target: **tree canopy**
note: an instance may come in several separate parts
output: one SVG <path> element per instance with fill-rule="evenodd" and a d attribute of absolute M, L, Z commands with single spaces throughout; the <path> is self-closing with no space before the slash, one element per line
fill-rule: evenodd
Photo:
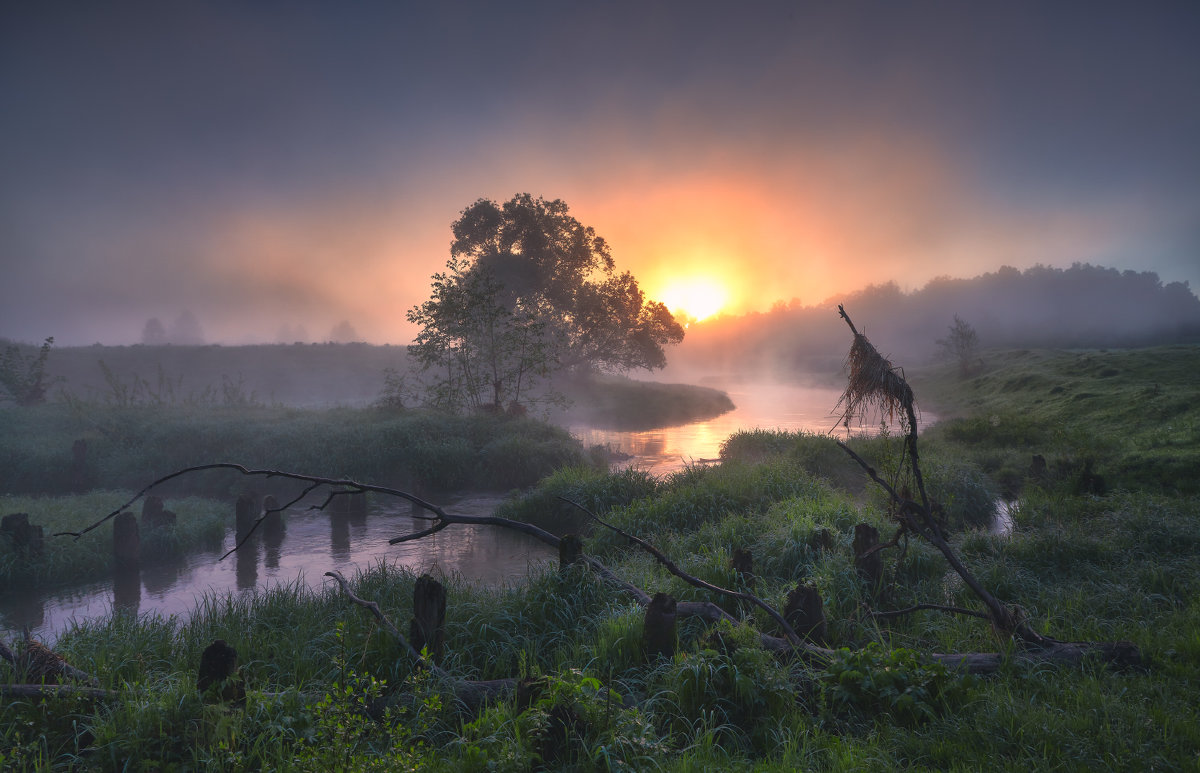
<path fill-rule="evenodd" d="M 569 214 L 567 204 L 522 193 L 501 204 L 482 198 L 466 208 L 452 225 L 453 239 L 446 271 L 434 275 L 431 299 L 409 311 L 408 319 L 422 328 L 410 350 L 427 369 L 436 368 L 444 375 L 438 386 L 464 403 L 500 405 L 518 401 L 533 381 L 559 369 L 597 369 L 613 371 L 661 368 L 667 363 L 663 347 L 683 340 L 683 329 L 663 304 L 647 299 L 630 272 L 617 273 L 607 241 Z"/>

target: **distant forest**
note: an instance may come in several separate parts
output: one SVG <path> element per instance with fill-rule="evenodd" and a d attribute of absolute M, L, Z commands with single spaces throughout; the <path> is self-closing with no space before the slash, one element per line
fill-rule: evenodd
<path fill-rule="evenodd" d="M 904 294 L 895 282 L 872 286 L 810 306 L 778 305 L 771 311 L 724 318 L 691 327 L 683 344 L 670 351 L 671 370 L 716 373 L 777 372 L 782 376 L 803 372 L 828 373 L 838 369 L 849 344 L 849 331 L 837 315 L 837 304 L 843 303 L 855 322 L 883 352 L 899 364 L 920 365 L 932 359 L 957 315 L 977 331 L 981 348 L 1110 348 L 1200 342 L 1200 301 L 1184 281 L 1163 284 L 1156 273 L 1127 271 L 1076 263 L 1067 269 L 1037 266 L 1021 271 L 1010 266 L 970 279 L 936 278 L 917 291 Z"/>

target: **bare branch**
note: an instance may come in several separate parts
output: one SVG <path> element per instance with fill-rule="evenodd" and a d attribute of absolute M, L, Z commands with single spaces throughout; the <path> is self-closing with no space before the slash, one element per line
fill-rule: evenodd
<path fill-rule="evenodd" d="M 437 666 L 425 660 L 420 653 L 408 641 L 395 625 L 382 613 L 377 602 L 364 600 L 353 593 L 341 572 L 332 569 L 324 575 L 333 578 L 337 581 L 343 593 L 351 602 L 368 610 L 392 636 L 398 640 L 403 648 L 419 667 L 426 668 L 442 676 L 447 676 L 445 672 Z"/>
<path fill-rule="evenodd" d="M 987 620 L 991 619 L 990 614 L 960 607 L 940 605 L 927 603 L 921 603 L 904 609 L 889 611 L 875 611 L 871 612 L 872 617 L 883 619 L 899 617 L 922 610 L 932 610 L 975 617 Z"/>
<path fill-rule="evenodd" d="M 648 552 L 672 574 L 682 579 L 692 586 L 748 602 L 762 609 L 781 627 L 788 639 L 796 645 L 800 645 L 802 640 L 782 615 L 755 595 L 723 588 L 704 581 L 679 569 L 668 557 L 650 543 L 626 532 L 615 526 L 604 521 L 584 506 L 563 497 L 557 497 L 561 500 L 578 508 L 599 524 L 634 542 Z"/>
<path fill-rule="evenodd" d="M 507 694 L 516 688 L 517 679 L 504 679 L 480 681 L 459 679 L 424 658 L 381 611 L 377 602 L 364 600 L 356 595 L 350 590 L 348 582 L 340 572 L 334 571 L 325 572 L 325 576 L 333 577 L 339 584 L 343 593 L 351 602 L 368 610 L 392 636 L 397 639 L 418 667 L 426 669 L 452 685 L 456 698 L 469 708 L 477 708 L 487 701 Z"/>
<path fill-rule="evenodd" d="M 222 462 L 189 467 L 171 473 L 156 480 L 139 491 L 128 501 L 102 518 L 78 532 L 58 532 L 52 536 L 72 536 L 78 539 L 129 508 L 142 497 L 158 486 L 186 474 L 215 469 L 229 469 L 251 477 L 280 478 L 302 481 L 313 484 L 306 493 L 321 486 L 339 487 L 353 489 L 346 493 L 375 492 L 404 499 L 440 517 L 446 516 L 440 507 L 410 493 L 387 487 L 359 483 L 348 479 L 337 479 L 266 469 L 251 469 L 239 464 Z"/>

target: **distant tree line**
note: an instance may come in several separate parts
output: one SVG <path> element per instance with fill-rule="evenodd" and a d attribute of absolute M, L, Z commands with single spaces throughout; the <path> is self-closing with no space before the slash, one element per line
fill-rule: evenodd
<path fill-rule="evenodd" d="M 1064 270 L 1040 265 L 1022 271 L 1008 266 L 970 279 L 936 278 L 912 293 L 903 293 L 894 281 L 876 285 L 814 305 L 777 304 L 772 310 L 693 326 L 686 343 L 672 356 L 672 363 L 720 370 L 763 369 L 789 372 L 838 367 L 842 337 L 835 306 L 839 303 L 861 310 L 856 316 L 883 352 L 910 362 L 923 362 L 946 351 L 938 339 L 983 348 L 1091 348 L 1139 346 L 1200 341 L 1200 301 L 1185 282 L 1163 283 L 1155 272 L 1134 272 L 1077 263 Z M 947 335 L 956 325 L 956 316 L 977 335 L 974 341 Z"/>

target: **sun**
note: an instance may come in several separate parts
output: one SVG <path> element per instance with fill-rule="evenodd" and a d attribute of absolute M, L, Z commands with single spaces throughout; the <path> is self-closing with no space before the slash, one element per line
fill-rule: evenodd
<path fill-rule="evenodd" d="M 672 279 L 661 293 L 661 300 L 673 314 L 684 317 L 691 321 L 701 321 L 716 314 L 725 306 L 729 294 L 725 287 L 714 279 L 707 277 L 691 277 L 687 278 Z"/>

